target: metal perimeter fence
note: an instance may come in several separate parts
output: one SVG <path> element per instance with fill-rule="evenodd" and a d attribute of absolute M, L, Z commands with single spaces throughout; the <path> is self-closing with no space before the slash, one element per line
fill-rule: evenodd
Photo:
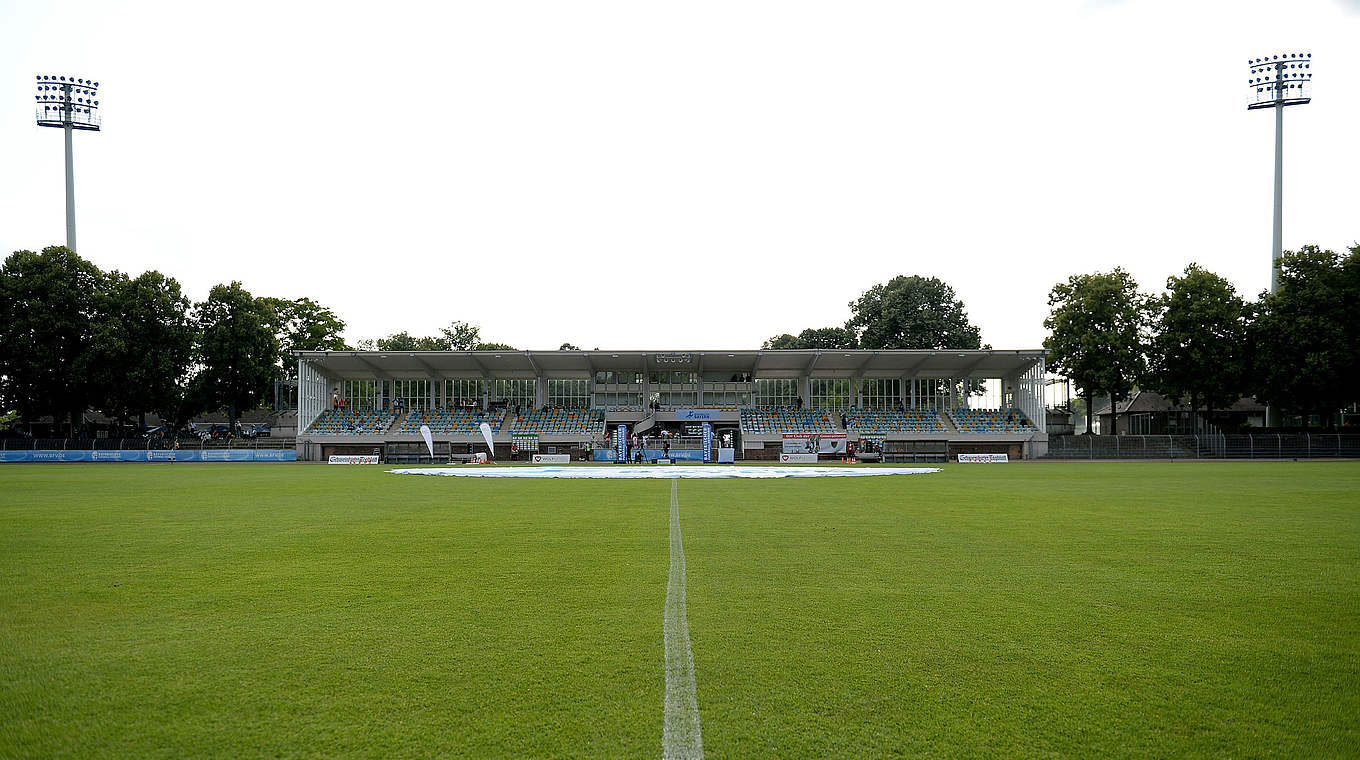
<path fill-rule="evenodd" d="M 1297 459 L 1320 458 L 1360 458 L 1360 434 L 1225 434 L 1221 435 L 1128 435 L 1115 436 L 1075 435 L 1049 436 L 1048 459 Z"/>
<path fill-rule="evenodd" d="M 0 450 L 169 450 L 176 447 L 174 439 L 144 438 L 51 438 L 5 437 L 0 439 Z M 296 447 L 296 439 L 292 437 L 264 437 L 260 438 L 197 439 L 179 438 L 177 449 L 182 450 L 263 449 L 291 449 Z"/>

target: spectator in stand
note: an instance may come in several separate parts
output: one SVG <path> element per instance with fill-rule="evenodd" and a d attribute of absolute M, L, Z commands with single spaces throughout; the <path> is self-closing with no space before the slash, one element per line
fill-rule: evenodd
<path fill-rule="evenodd" d="M 337 410 L 340 406 L 340 401 L 339 397 L 338 392 L 333 392 L 332 397 L 332 409 Z"/>

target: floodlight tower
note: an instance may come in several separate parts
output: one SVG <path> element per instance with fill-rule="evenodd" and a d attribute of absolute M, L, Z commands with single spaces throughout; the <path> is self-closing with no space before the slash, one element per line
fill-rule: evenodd
<path fill-rule="evenodd" d="M 37 75 L 36 118 L 38 126 L 63 128 L 65 133 L 65 166 L 67 247 L 76 250 L 73 156 L 72 134 L 74 130 L 100 131 L 101 120 L 98 114 L 97 90 L 99 83 L 91 80 L 65 76 Z"/>
<path fill-rule="evenodd" d="M 1248 60 L 1250 69 L 1248 110 L 1274 108 L 1276 113 L 1273 240 L 1271 275 L 1271 293 L 1278 289 L 1279 260 L 1282 254 L 1282 224 L 1283 110 L 1285 106 L 1306 104 L 1310 101 L 1311 53 L 1289 53 Z"/>

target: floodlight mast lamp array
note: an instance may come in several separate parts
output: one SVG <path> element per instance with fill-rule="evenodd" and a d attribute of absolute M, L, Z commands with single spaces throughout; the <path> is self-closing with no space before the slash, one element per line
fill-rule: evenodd
<path fill-rule="evenodd" d="M 81 78 L 52 75 L 37 75 L 36 120 L 39 126 L 63 128 L 65 135 L 65 164 L 67 247 L 76 250 L 73 156 L 73 130 L 100 131 L 101 120 L 98 114 L 98 82 Z"/>
<path fill-rule="evenodd" d="M 1271 293 L 1278 289 L 1279 260 L 1282 254 L 1282 228 L 1283 108 L 1287 106 L 1307 104 L 1310 100 L 1311 70 L 1311 53 L 1290 53 L 1249 59 L 1250 70 L 1248 110 L 1274 108 L 1276 113 L 1273 235 L 1271 271 Z"/>

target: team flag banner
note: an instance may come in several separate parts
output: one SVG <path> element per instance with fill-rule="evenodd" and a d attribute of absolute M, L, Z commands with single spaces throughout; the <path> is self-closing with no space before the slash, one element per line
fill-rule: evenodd
<path fill-rule="evenodd" d="M 811 433 L 800 433 L 798 434 L 784 434 L 782 438 L 782 453 L 831 454 L 842 454 L 846 453 L 847 434 Z"/>

